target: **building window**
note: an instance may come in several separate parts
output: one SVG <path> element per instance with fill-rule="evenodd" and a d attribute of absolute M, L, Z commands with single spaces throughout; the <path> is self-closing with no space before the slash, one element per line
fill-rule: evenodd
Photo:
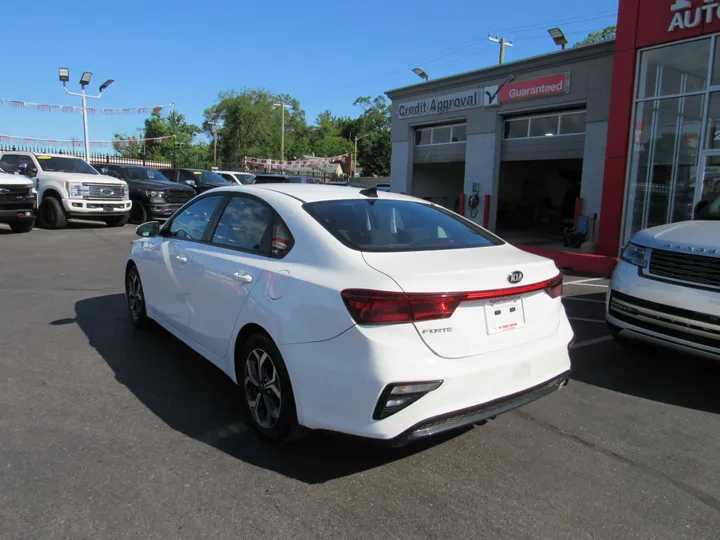
<path fill-rule="evenodd" d="M 466 142 L 466 123 L 461 124 L 455 124 L 429 127 L 416 129 L 415 136 L 415 145 L 420 146 Z"/>
<path fill-rule="evenodd" d="M 705 171 L 716 168 L 713 161 L 718 155 L 709 153 L 720 149 L 720 93 L 710 93 L 712 85 L 720 83 L 720 52 L 716 36 L 646 50 L 641 53 L 636 90 L 636 96 L 627 186 L 625 223 L 622 242 L 626 243 L 636 232 L 649 227 L 692 219 L 695 205 L 708 191 L 704 189 Z M 713 63 L 714 67 L 710 82 L 707 76 Z"/>
<path fill-rule="evenodd" d="M 504 128 L 504 139 L 515 139 L 585 134 L 586 111 L 569 111 L 560 113 L 536 115 L 527 117 L 509 119 L 505 121 Z"/>

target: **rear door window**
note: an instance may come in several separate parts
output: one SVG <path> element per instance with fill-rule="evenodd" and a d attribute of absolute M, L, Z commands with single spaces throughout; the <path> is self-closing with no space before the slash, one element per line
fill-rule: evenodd
<path fill-rule="evenodd" d="M 353 199 L 314 202 L 303 205 L 305 210 L 343 244 L 355 250 L 373 252 L 393 252 L 474 248 L 500 245 L 505 243 L 493 234 L 445 209 L 434 205 L 398 200 Z"/>
<path fill-rule="evenodd" d="M 219 220 L 212 239 L 212 243 L 253 252 L 268 253 L 271 240 L 270 230 L 272 210 L 266 205 L 254 199 L 241 196 L 236 196 L 231 198 Z"/>

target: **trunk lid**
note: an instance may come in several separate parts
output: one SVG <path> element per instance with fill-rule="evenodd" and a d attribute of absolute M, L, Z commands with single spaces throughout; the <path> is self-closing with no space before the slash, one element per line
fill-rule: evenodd
<path fill-rule="evenodd" d="M 524 286 L 546 282 L 557 276 L 559 272 L 552 261 L 520 250 L 508 244 L 497 246 L 451 250 L 403 252 L 363 252 L 363 257 L 369 266 L 393 279 L 407 293 L 459 293 L 516 289 Z M 545 337 L 557 329 L 563 309 L 560 300 L 551 298 L 543 289 L 530 292 L 519 292 L 490 299 L 469 299 L 462 302 L 449 318 L 424 321 L 414 323 L 420 337 L 435 354 L 448 358 L 460 358 L 510 347 Z M 509 276 L 517 272 L 522 273 L 522 279 L 513 283 Z"/>

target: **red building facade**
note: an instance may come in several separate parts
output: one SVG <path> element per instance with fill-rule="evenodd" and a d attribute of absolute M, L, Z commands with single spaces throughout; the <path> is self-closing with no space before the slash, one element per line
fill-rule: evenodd
<path fill-rule="evenodd" d="M 720 38 L 720 0 L 620 0 L 611 96 L 611 103 L 598 246 L 598 254 L 616 257 L 621 246 L 639 229 L 692 218 L 694 207 L 701 199 L 720 197 Z"/>

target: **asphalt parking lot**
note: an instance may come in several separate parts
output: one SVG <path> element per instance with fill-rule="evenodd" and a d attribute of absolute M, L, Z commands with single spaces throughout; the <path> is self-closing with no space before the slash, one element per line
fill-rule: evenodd
<path fill-rule="evenodd" d="M 611 341 L 602 319 L 606 280 L 567 276 L 564 302 L 576 333 L 571 384 L 561 391 L 481 426 L 393 452 L 322 434 L 314 434 L 295 445 L 272 449 L 261 442 L 242 424 L 234 385 L 221 373 L 163 330 L 135 332 L 128 321 L 123 294 L 123 267 L 135 228 L 108 229 L 101 225 L 73 224 L 71 229 L 14 235 L 0 225 L 0 538 L 7 539 L 346 538 L 541 538 L 718 539 L 720 528 L 720 364 L 649 349 L 630 354 Z"/>

